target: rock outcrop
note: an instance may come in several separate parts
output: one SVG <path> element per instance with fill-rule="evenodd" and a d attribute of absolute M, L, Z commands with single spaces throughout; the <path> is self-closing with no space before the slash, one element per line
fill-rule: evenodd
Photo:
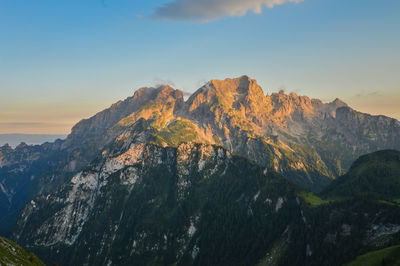
<path fill-rule="evenodd" d="M 185 102 L 182 91 L 166 86 L 155 88 L 142 88 L 136 91 L 133 96 L 114 104 L 109 108 L 75 125 L 67 139 L 36 146 L 21 145 L 15 149 L 5 146 L 0 149 L 0 192 L 1 212 L 5 214 L 0 220 L 0 233 L 7 234 L 24 204 L 37 194 L 45 194 L 70 181 L 72 177 L 102 155 L 117 138 L 128 144 L 132 137 L 129 131 L 141 132 L 134 135 L 135 141 L 153 144 L 164 147 L 178 147 L 181 143 L 192 142 L 222 146 L 230 152 L 247 158 L 264 167 L 272 169 L 303 186 L 316 191 L 320 190 L 346 171 L 352 162 L 360 155 L 382 149 L 400 149 L 400 122 L 394 119 L 382 116 L 373 116 L 355 111 L 338 99 L 330 103 L 326 103 L 293 93 L 287 94 L 282 91 L 265 95 L 262 89 L 256 81 L 246 76 L 233 79 L 214 80 L 199 89 Z"/>

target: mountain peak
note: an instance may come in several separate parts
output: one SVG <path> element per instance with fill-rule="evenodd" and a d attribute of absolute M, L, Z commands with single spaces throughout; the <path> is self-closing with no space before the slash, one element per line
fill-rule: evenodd
<path fill-rule="evenodd" d="M 345 102 L 338 98 L 336 98 L 332 103 L 336 105 L 337 106 L 342 106 L 340 107 L 344 106 L 348 106 L 347 105 Z"/>
<path fill-rule="evenodd" d="M 259 95 L 265 96 L 261 87 L 260 87 L 255 79 L 252 79 L 245 75 L 235 78 L 229 78 L 222 80 L 211 80 L 207 85 L 211 86 L 220 92 L 232 95 L 238 94 L 245 95 L 256 95 L 261 96 Z"/>
<path fill-rule="evenodd" d="M 176 99 L 180 99 L 181 97 L 183 100 L 183 92 L 180 90 L 175 89 L 168 85 L 161 85 L 157 87 L 143 87 L 138 89 L 135 93 L 133 97 L 134 99 L 139 100 L 141 99 L 143 102 L 147 102 L 150 100 L 164 100 L 171 96 L 172 97 Z"/>
<path fill-rule="evenodd" d="M 163 100 L 169 98 L 167 97 L 171 97 L 177 100 L 179 99 L 183 99 L 183 91 L 176 89 L 175 89 L 168 85 L 162 85 L 164 86 L 160 86 L 157 90 L 157 95 L 156 99 L 159 100 Z"/>

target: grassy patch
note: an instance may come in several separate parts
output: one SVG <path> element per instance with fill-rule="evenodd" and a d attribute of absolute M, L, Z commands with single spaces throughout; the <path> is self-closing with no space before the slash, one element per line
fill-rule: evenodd
<path fill-rule="evenodd" d="M 272 248 L 268 251 L 268 255 L 263 258 L 257 265 L 258 266 L 267 266 L 279 265 L 279 261 L 281 258 L 285 253 L 288 247 L 287 243 L 283 237 L 277 241 Z"/>
<path fill-rule="evenodd" d="M 195 126 L 190 122 L 180 120 L 173 122 L 166 128 L 160 131 L 155 137 L 155 142 L 160 145 L 166 144 L 169 146 L 176 147 L 181 143 L 193 141 L 197 139 L 198 135 Z"/>
<path fill-rule="evenodd" d="M 314 193 L 310 192 L 303 192 L 299 194 L 301 198 L 303 198 L 305 202 L 313 207 L 315 207 L 319 206 L 323 204 L 327 204 L 331 202 L 331 200 L 325 200 L 315 195 Z"/>
<path fill-rule="evenodd" d="M 7 239 L 0 237 L 0 265 L 25 265 L 27 266 L 46 265 L 38 259 L 34 254 L 27 251 L 18 246 L 16 243 Z"/>
<path fill-rule="evenodd" d="M 393 206 L 397 206 L 397 204 L 393 202 L 385 200 L 378 200 L 379 203 L 385 204 Z"/>
<path fill-rule="evenodd" d="M 347 266 L 377 266 L 384 265 L 388 266 L 395 265 L 400 265 L 400 245 L 396 246 L 395 246 L 376 251 L 370 252 L 363 255 L 359 256 L 353 261 L 347 264 L 344 265 Z"/>
<path fill-rule="evenodd" d="M 135 121 L 133 117 L 129 116 L 126 117 L 122 119 L 118 122 L 118 125 L 124 126 L 128 126 L 132 125 Z"/>

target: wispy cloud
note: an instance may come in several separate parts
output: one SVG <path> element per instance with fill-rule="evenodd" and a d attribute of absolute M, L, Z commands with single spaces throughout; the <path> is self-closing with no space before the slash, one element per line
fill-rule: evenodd
<path fill-rule="evenodd" d="M 177 0 L 164 4 L 156 9 L 153 15 L 155 18 L 168 20 L 183 21 L 206 22 L 218 19 L 225 16 L 244 16 L 250 11 L 258 14 L 262 13 L 263 7 L 272 8 L 277 5 L 285 4 L 289 2 L 296 3 L 302 2 L 304 0 Z"/>
<path fill-rule="evenodd" d="M 154 87 L 158 87 L 167 85 L 173 87 L 175 87 L 175 83 L 173 81 L 166 79 L 159 78 L 155 77 L 157 78 L 153 78 L 153 82 L 154 86 L 153 84 Z"/>
<path fill-rule="evenodd" d="M 357 97 L 364 97 L 362 98 L 368 97 L 372 97 L 383 96 L 383 93 L 380 91 L 374 91 L 370 92 L 366 91 L 362 91 L 358 93 L 354 96 Z"/>

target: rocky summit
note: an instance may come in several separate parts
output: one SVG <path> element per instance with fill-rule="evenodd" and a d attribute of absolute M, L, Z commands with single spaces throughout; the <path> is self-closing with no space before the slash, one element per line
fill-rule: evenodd
<path fill-rule="evenodd" d="M 76 124 L 67 139 L 33 146 L 22 143 L 14 149 L 7 145 L 0 147 L 0 213 L 0 234 L 9 236 L 24 248 L 34 252 L 47 264 L 76 265 L 341 265 L 364 253 L 400 244 L 400 215 L 398 187 L 398 164 L 400 144 L 400 122 L 389 117 L 368 115 L 355 111 L 339 99 L 327 103 L 283 91 L 266 95 L 256 81 L 246 76 L 240 78 L 210 81 L 185 100 L 181 91 L 168 86 L 138 89 L 132 96 Z M 351 166 L 360 155 L 384 149 L 392 149 L 361 157 Z"/>
<path fill-rule="evenodd" d="M 382 116 L 373 116 L 355 111 L 338 99 L 330 103 L 324 103 L 316 99 L 311 99 L 306 96 L 299 96 L 294 93 L 286 94 L 282 91 L 266 95 L 256 81 L 246 76 L 233 79 L 212 80 L 192 94 L 186 102 L 183 98 L 183 93 L 168 86 L 156 88 L 140 88 L 134 96 L 116 104 L 91 118 L 78 123 L 65 143 L 87 141 L 98 142 L 96 148 L 113 140 L 121 131 L 142 119 L 151 126 L 151 142 L 163 146 L 176 146 L 180 143 L 190 141 L 210 144 L 221 145 L 233 153 L 250 159 L 263 166 L 270 167 L 306 187 L 316 191 L 320 190 L 336 177 L 344 173 L 349 167 L 352 161 L 362 154 L 381 149 L 400 148 L 400 124 L 397 120 Z"/>
<path fill-rule="evenodd" d="M 265 95 L 257 81 L 246 76 L 223 80 L 212 80 L 197 90 L 185 102 L 182 91 L 166 86 L 138 89 L 133 96 L 114 104 L 90 118 L 81 121 L 73 127 L 70 135 L 64 140 L 33 146 L 22 144 L 14 149 L 6 145 L 0 148 L 0 210 L 3 215 L 0 219 L 0 231 L 4 236 L 9 234 L 21 208 L 35 196 L 48 193 L 68 182 L 77 174 L 109 150 L 109 146 L 114 144 L 141 143 L 153 144 L 162 147 L 177 147 L 181 144 L 189 142 L 223 147 L 231 153 L 248 159 L 263 167 L 273 170 L 300 185 L 314 191 L 320 191 L 349 168 L 352 162 L 362 154 L 382 149 L 400 149 L 400 121 L 384 116 L 374 116 L 357 112 L 338 99 L 328 103 L 293 93 L 287 94 L 282 91 Z"/>

